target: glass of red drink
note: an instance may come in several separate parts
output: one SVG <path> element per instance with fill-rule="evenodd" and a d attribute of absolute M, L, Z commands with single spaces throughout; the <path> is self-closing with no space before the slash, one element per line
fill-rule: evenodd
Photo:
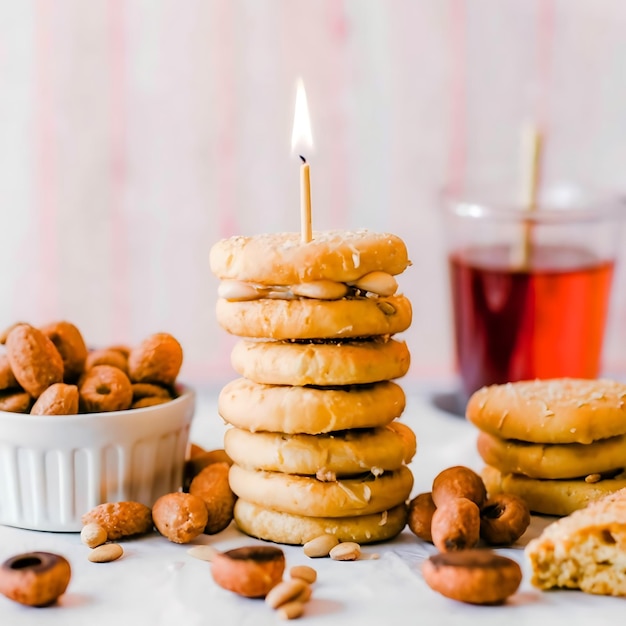
<path fill-rule="evenodd" d="M 561 188 L 548 193 L 532 211 L 517 206 L 468 195 L 462 198 L 446 196 L 445 215 L 457 365 L 465 398 L 484 385 L 536 378 L 572 377 L 595 378 L 600 374 L 603 341 L 610 300 L 611 287 L 619 246 L 623 203 L 620 198 L 590 198 L 575 188 Z"/>

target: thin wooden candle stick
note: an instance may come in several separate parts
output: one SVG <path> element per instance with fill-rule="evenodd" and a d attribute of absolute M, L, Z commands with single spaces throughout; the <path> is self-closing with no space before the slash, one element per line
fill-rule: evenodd
<path fill-rule="evenodd" d="M 543 149 L 543 137 L 536 126 L 525 127 L 522 139 L 522 206 L 525 211 L 531 212 L 537 210 L 538 202 L 538 196 L 540 185 L 541 161 Z M 525 269 L 530 266 L 533 246 L 533 224 L 531 219 L 522 221 L 522 230 L 518 248 L 515 257 L 515 264 Z"/>
<path fill-rule="evenodd" d="M 300 173 L 301 203 L 301 239 L 304 244 L 312 240 L 312 227 L 311 204 L 310 173 L 310 167 L 305 158 L 300 154 L 302 162 Z"/>

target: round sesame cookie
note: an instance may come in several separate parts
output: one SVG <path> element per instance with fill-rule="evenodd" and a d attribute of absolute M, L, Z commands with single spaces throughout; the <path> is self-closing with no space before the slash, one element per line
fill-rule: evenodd
<path fill-rule="evenodd" d="M 484 387 L 472 394 L 466 408 L 466 418 L 481 430 L 504 439 L 516 439 L 536 443 L 579 443 L 586 444 L 618 435 L 626 434 L 626 384 L 604 379 L 584 379 L 560 378 L 556 379 L 524 381 Z"/>
<path fill-rule="evenodd" d="M 533 478 L 554 479 L 585 477 L 592 474 L 609 472 L 626 468 L 626 436 L 622 435 L 600 440 L 587 444 L 574 443 L 564 444 L 537 444 L 515 440 L 505 440 L 485 432 L 480 432 L 477 439 L 478 452 L 486 464 L 493 466 L 503 473 L 519 473 Z"/>
<path fill-rule="evenodd" d="M 526 502 L 532 513 L 559 516 L 564 516 L 584 507 L 591 502 L 601 497 L 626 487 L 626 477 L 623 473 L 611 478 L 605 478 L 596 482 L 586 482 L 584 478 L 574 479 L 540 479 L 532 478 L 518 474 L 504 474 L 494 467 L 485 466 L 481 472 L 489 497 L 502 493 L 507 493 L 519 496 Z"/>
<path fill-rule="evenodd" d="M 402 387 L 390 380 L 367 385 L 324 388 L 256 383 L 246 378 L 238 378 L 225 385 L 220 392 L 218 399 L 218 412 L 225 421 L 232 425 L 252 432 L 267 431 L 291 434 L 298 433 L 318 434 L 356 428 L 372 428 L 386 425 L 402 414 L 406 405 L 406 398 Z"/>
<path fill-rule="evenodd" d="M 299 515 L 306 515 L 314 517 L 340 517 L 364 515 L 382 512 L 405 502 L 409 497 L 413 484 L 413 475 L 405 465 L 393 472 L 385 472 L 382 476 L 376 477 L 369 473 L 356 477 L 324 482 L 313 477 L 258 470 L 247 470 L 234 463 L 230 468 L 229 479 L 231 488 L 238 497 L 273 510 Z"/>
<path fill-rule="evenodd" d="M 343 298 L 336 300 L 324 300 L 305 298 L 284 300 L 280 299 L 263 299 L 247 301 L 230 301 L 220 297 L 217 301 L 216 310 L 217 322 L 230 334 L 243 337 L 275 339 L 303 339 L 348 338 L 381 335 L 392 335 L 406 330 L 411 325 L 412 311 L 410 302 L 403 294 L 384 297 Z"/>
<path fill-rule="evenodd" d="M 406 342 L 393 339 L 383 340 L 371 340 L 317 343 L 305 342 L 240 340 L 231 351 L 231 364 L 239 375 L 259 383 L 279 385 L 309 385 L 326 386 L 366 384 L 399 378 L 407 373 L 410 363 L 410 355 Z"/>
<path fill-rule="evenodd" d="M 238 498 L 234 512 L 235 522 L 243 532 L 253 537 L 282 544 L 301 545 L 324 534 L 334 535 L 341 542 L 352 541 L 362 544 L 366 544 L 389 540 L 396 536 L 404 529 L 407 519 L 407 508 L 405 504 L 401 504 L 387 511 L 366 515 L 342 517 L 314 517 L 303 515 L 296 515 L 274 510 Z"/>
<path fill-rule="evenodd" d="M 210 250 L 210 266 L 213 273 L 221 279 L 233 279 L 261 284 L 284 285 L 321 280 L 352 282 L 373 271 L 384 271 L 393 275 L 401 273 L 410 263 L 405 245 L 401 238 L 393 234 L 372 232 L 367 230 L 330 230 L 313 232 L 311 241 L 303 242 L 300 233 L 292 232 L 257 234 L 253 236 L 235 236 L 216 242 Z"/>
<path fill-rule="evenodd" d="M 395 421 L 387 426 L 373 429 L 355 429 L 340 431 L 325 435 L 314 435 L 300 434 L 290 435 L 272 432 L 260 432 L 254 433 L 238 428 L 230 428 L 225 432 L 224 447 L 226 452 L 238 465 L 247 469 L 257 469 L 269 471 L 278 471 L 291 474 L 342 477 L 370 472 L 376 475 L 395 470 L 410 462 L 416 452 L 416 439 L 412 430 L 405 424 Z"/>

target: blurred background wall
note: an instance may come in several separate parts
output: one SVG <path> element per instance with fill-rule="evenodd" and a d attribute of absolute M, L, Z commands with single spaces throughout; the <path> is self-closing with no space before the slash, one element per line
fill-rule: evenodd
<path fill-rule="evenodd" d="M 405 238 L 414 265 L 398 279 L 414 306 L 414 325 L 405 335 L 413 354 L 409 382 L 450 379 L 454 372 L 447 278 L 437 194 L 443 185 L 488 182 L 511 189 L 517 185 L 519 132 L 526 119 L 539 119 L 547 130 L 543 182 L 575 181 L 624 192 L 626 155 L 626 5 L 620 0 L 192 0 L 6 0 L 0 3 L 0 233 L 0 327 L 21 320 L 37 324 L 65 318 L 77 324 L 93 346 L 136 341 L 161 329 L 177 336 L 185 349 L 184 378 L 197 384 L 220 384 L 233 377 L 228 355 L 233 342 L 216 324 L 214 314 L 217 283 L 208 268 L 208 251 L 215 240 L 235 234 L 299 229 L 298 159 L 289 151 L 296 81 L 301 76 L 306 87 L 315 143 L 312 163 L 313 229 L 364 227 L 395 232 Z M 619 270 L 604 360 L 606 372 L 626 378 L 626 278 Z"/>

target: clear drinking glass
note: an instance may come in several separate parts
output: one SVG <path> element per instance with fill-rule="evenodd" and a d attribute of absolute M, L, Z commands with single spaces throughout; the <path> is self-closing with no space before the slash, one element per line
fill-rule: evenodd
<path fill-rule="evenodd" d="M 624 214 L 624 199 L 619 197 L 591 195 L 575 188 L 557 188 L 544 195 L 534 211 L 479 194 L 456 195 L 444 194 L 444 208 L 457 366 L 465 398 L 483 385 L 535 378 L 571 377 L 594 378 L 600 374 L 603 343 L 613 277 L 619 248 L 621 220 Z"/>

